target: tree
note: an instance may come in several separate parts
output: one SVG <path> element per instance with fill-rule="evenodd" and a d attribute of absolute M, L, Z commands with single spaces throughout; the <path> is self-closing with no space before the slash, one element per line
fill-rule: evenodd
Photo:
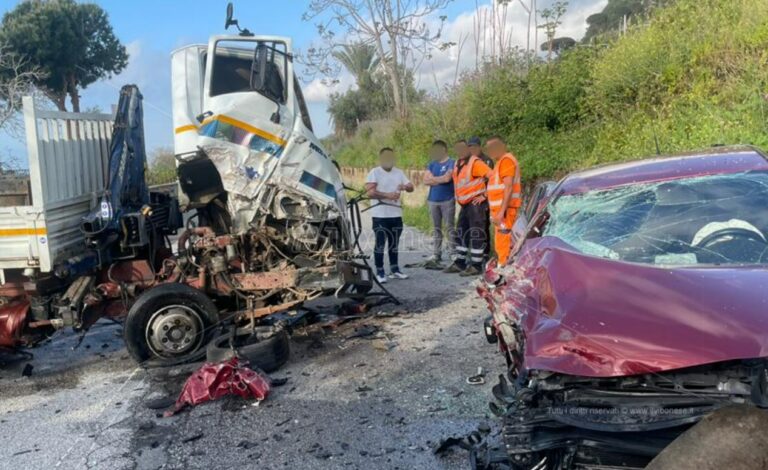
<path fill-rule="evenodd" d="M 21 107 L 23 95 L 31 94 L 34 89 L 34 83 L 43 78 L 43 74 L 26 59 L 15 53 L 11 53 L 7 47 L 0 45 L 0 129 L 15 131 L 18 123 L 16 118 Z"/>
<path fill-rule="evenodd" d="M 342 45 L 340 50 L 334 50 L 332 53 L 333 57 L 340 62 L 355 79 L 358 88 L 363 88 L 372 81 L 373 74 L 381 62 L 373 45 L 358 42 L 356 43 Z"/>
<path fill-rule="evenodd" d="M 555 54 L 560 55 L 564 51 L 576 45 L 576 41 L 572 38 L 568 37 L 560 37 L 558 38 L 554 38 L 550 41 L 541 45 L 541 50 L 554 52 Z"/>
<path fill-rule="evenodd" d="M 551 56 L 554 49 L 554 42 L 557 29 L 561 24 L 561 20 L 567 10 L 568 2 L 558 0 L 553 4 L 551 8 L 545 8 L 538 13 L 545 22 L 537 27 L 544 30 L 547 38 L 547 42 L 541 46 L 541 49 L 547 51 L 547 61 L 551 60 Z"/>
<path fill-rule="evenodd" d="M 153 150 L 149 159 L 149 169 L 147 173 L 147 179 L 149 184 L 164 184 L 176 181 L 176 163 L 173 148 L 159 147 Z"/>
<path fill-rule="evenodd" d="M 79 89 L 84 88 L 98 80 L 120 73 L 127 66 L 128 55 L 124 47 L 115 36 L 107 14 L 102 8 L 94 4 L 79 4 L 72 0 L 31 0 L 22 2 L 14 9 L 4 15 L 0 27 L 0 43 L 5 44 L 11 52 L 27 59 L 25 70 L 37 69 L 43 74 L 35 78 L 34 83 L 60 110 L 66 111 L 66 97 L 70 98 L 74 112 L 80 112 Z"/>
<path fill-rule="evenodd" d="M 439 40 L 445 16 L 440 16 L 439 29 L 433 33 L 428 25 L 431 15 L 443 9 L 452 0 L 311 0 L 307 11 L 304 16 L 304 21 L 315 21 L 322 45 L 310 47 L 302 57 L 302 61 L 312 69 L 326 76 L 339 72 L 329 60 L 334 58 L 332 53 L 347 44 L 358 43 L 373 46 L 378 57 L 383 59 L 381 63 L 389 83 L 394 101 L 394 108 L 399 116 L 406 117 L 408 108 L 407 79 L 402 71 L 416 69 L 429 54 L 433 47 L 441 47 Z"/>

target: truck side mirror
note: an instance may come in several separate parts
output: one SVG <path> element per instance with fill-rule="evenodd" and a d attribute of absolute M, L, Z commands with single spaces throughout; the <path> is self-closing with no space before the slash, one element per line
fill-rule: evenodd
<path fill-rule="evenodd" d="M 233 19 L 233 6 L 232 2 L 227 3 L 226 14 L 225 30 L 229 28 L 229 26 L 233 25 L 237 25 L 237 21 Z"/>
<path fill-rule="evenodd" d="M 251 69 L 250 84 L 251 89 L 264 94 L 266 82 L 266 75 L 268 56 L 268 49 L 266 45 L 260 42 L 256 47 Z"/>

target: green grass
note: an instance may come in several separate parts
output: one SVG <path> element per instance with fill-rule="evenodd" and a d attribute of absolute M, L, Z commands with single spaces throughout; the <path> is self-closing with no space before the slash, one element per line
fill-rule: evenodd
<path fill-rule="evenodd" d="M 409 119 L 363 123 L 354 136 L 330 141 L 333 154 L 342 165 L 364 167 L 374 165 L 378 148 L 386 145 L 396 148 L 400 167 L 423 168 L 431 140 L 439 138 L 449 141 L 461 137 L 503 135 L 520 162 L 526 187 L 544 179 L 556 179 L 571 171 L 605 163 L 654 156 L 657 140 L 663 154 L 707 148 L 714 144 L 747 144 L 768 147 L 768 2 L 749 0 L 678 0 L 654 12 L 652 19 L 631 26 L 624 36 L 597 37 L 594 43 L 582 44 L 549 63 L 536 63 L 528 70 L 512 57 L 508 62 L 465 77 L 459 85 L 441 98 L 412 106 Z M 413 220 L 429 220 L 414 209 Z"/>
<path fill-rule="evenodd" d="M 428 206 L 426 204 L 418 206 L 413 206 L 403 205 L 403 220 L 405 225 L 415 228 L 425 233 L 431 233 L 432 229 L 432 223 Z"/>

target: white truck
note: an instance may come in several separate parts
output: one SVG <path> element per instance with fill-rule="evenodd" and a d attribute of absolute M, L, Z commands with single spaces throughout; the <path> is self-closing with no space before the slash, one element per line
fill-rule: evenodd
<path fill-rule="evenodd" d="M 173 246 L 169 238 L 179 226 L 175 200 L 147 191 L 143 173 L 144 158 L 140 95 L 135 87 L 124 87 L 110 144 L 106 117 L 87 116 L 86 122 L 97 121 L 105 133 L 84 131 L 82 147 L 40 153 L 39 126 L 27 120 L 33 208 L 15 207 L 1 209 L 0 229 L 13 236 L 5 242 L 13 249 L 0 251 L 0 263 L 5 277 L 0 288 L 0 346 L 13 347 L 34 342 L 34 332 L 69 326 L 84 330 L 101 316 L 124 317 L 124 338 L 129 352 L 139 363 L 174 363 L 201 357 L 218 325 L 231 325 L 227 345 L 258 350 L 272 356 L 268 367 L 280 364 L 288 350 L 281 316 L 311 299 L 330 294 L 363 299 L 373 287 L 371 272 L 358 246 L 359 209 L 348 204 L 338 168 L 314 135 L 299 83 L 294 74 L 291 42 L 289 38 L 256 36 L 242 29 L 239 35 L 213 36 L 207 45 L 191 45 L 172 52 L 173 115 L 180 204 L 189 221 Z M 66 203 L 35 187 L 67 187 Z M 238 26 L 229 5 L 226 26 Z M 221 341 L 212 341 L 214 355 L 220 354 Z M 67 173 L 55 169 L 67 157 Z"/>

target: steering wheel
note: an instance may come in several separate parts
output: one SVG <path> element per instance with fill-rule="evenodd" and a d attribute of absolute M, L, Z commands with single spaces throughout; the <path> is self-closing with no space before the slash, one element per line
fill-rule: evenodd
<path fill-rule="evenodd" d="M 729 227 L 714 232 L 708 235 L 695 245 L 699 261 L 706 264 L 711 263 L 735 262 L 754 263 L 759 262 L 768 249 L 768 241 L 755 231 L 739 227 Z"/>

